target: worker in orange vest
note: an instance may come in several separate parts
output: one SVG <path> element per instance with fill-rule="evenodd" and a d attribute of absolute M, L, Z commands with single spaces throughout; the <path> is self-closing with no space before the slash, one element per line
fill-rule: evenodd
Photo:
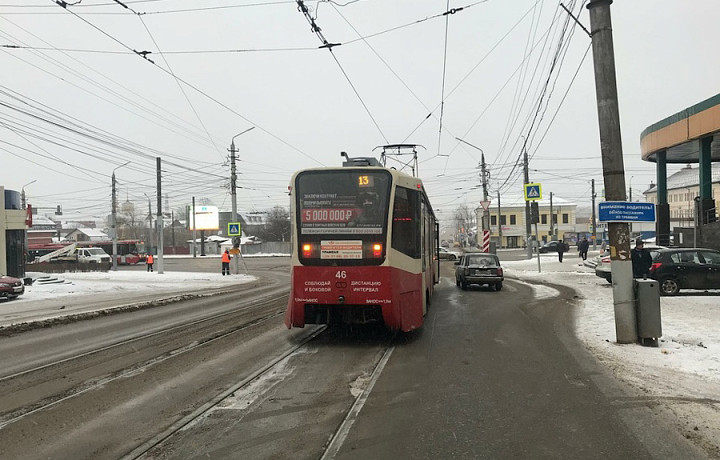
<path fill-rule="evenodd" d="M 228 250 L 224 250 L 226 251 L 222 254 L 222 274 L 223 276 L 228 275 L 230 275 L 230 263 L 231 257 Z"/>
<path fill-rule="evenodd" d="M 147 269 L 148 272 L 153 272 L 153 269 L 154 259 L 152 254 L 148 254 L 146 259 Z"/>

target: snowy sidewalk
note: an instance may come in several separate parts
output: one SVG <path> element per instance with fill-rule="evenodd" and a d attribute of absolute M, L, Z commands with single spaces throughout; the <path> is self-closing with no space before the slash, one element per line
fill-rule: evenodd
<path fill-rule="evenodd" d="M 211 290 L 217 290 L 251 282 L 257 279 L 252 275 L 237 275 L 223 276 L 217 273 L 175 272 L 164 273 L 137 271 L 108 272 L 81 272 L 46 275 L 61 282 L 36 282 L 29 286 L 25 286 L 25 293 L 14 300 L 0 302 L 0 328 L 24 322 L 39 321 L 102 309 L 126 307 L 134 304 L 192 294 L 198 295 Z"/>
<path fill-rule="evenodd" d="M 576 335 L 593 355 L 618 378 L 632 385 L 650 398 L 649 404 L 659 403 L 673 412 L 684 435 L 690 438 L 701 438 L 703 445 L 720 458 L 720 291 L 683 291 L 677 296 L 660 298 L 663 335 L 657 348 L 641 346 L 637 344 L 617 344 L 616 339 L 612 285 L 602 278 L 596 276 L 593 268 L 585 266 L 576 254 L 571 253 L 559 264 L 556 254 L 542 255 L 540 274 L 537 270 L 537 259 L 502 262 L 507 276 L 532 283 L 547 283 L 572 287 L 579 293 L 575 329 Z"/>

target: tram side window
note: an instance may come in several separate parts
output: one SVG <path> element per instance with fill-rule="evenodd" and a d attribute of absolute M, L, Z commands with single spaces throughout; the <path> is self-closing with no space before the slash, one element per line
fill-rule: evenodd
<path fill-rule="evenodd" d="M 397 250 L 413 258 L 420 258 L 421 250 L 421 243 L 420 198 L 419 192 L 400 187 L 396 189 L 393 211 L 392 234 L 392 247 Z"/>

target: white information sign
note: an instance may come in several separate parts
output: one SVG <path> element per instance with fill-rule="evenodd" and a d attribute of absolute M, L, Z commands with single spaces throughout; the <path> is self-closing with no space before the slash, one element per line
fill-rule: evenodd
<path fill-rule="evenodd" d="M 362 242 L 361 240 L 323 240 L 321 243 L 321 259 L 361 259 L 363 251 Z"/>

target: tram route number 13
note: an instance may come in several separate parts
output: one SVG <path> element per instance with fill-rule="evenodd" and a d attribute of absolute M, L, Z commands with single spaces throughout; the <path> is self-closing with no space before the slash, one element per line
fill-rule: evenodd
<path fill-rule="evenodd" d="M 335 275 L 335 278 L 340 279 L 345 279 L 347 278 L 347 274 L 346 271 L 337 271 Z"/>

